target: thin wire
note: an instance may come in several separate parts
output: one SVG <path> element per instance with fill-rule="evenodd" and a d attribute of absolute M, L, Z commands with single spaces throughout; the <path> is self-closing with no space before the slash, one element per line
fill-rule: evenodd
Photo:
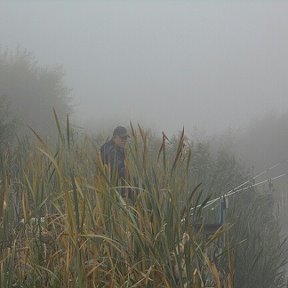
<path fill-rule="evenodd" d="M 241 189 L 236 190 L 232 192 L 222 195 L 221 196 L 216 198 L 212 200 L 211 199 L 211 203 L 207 203 L 203 208 L 206 208 L 222 198 L 227 198 L 235 194 L 242 192 L 251 188 L 259 186 L 271 181 L 272 182 L 277 180 L 283 177 L 288 175 L 287 173 L 285 173 L 280 175 L 279 175 L 275 177 L 268 179 L 262 181 L 252 185 L 250 185 Z"/>
<path fill-rule="evenodd" d="M 262 185 L 267 182 L 271 182 L 279 179 L 283 177 L 288 175 L 288 173 L 285 173 L 277 176 L 273 178 L 267 179 L 265 180 L 252 185 L 250 185 L 241 189 L 240 188 L 245 185 L 250 183 L 261 176 L 271 171 L 271 170 L 288 161 L 288 158 L 287 158 L 264 170 L 249 180 L 248 180 L 237 186 L 223 195 L 207 202 L 203 209 L 208 207 L 210 206 L 222 198 L 227 197 L 229 197 L 233 195 L 244 191 L 250 188 L 255 187 Z M 189 210 L 191 211 L 202 206 L 201 204 L 200 204 L 195 207 L 193 207 Z M 186 219 L 183 219 L 185 218 L 181 219 L 181 223 Z"/>
<path fill-rule="evenodd" d="M 252 181 L 267 173 L 273 169 L 279 166 L 283 162 L 278 162 L 278 163 L 259 173 L 255 176 L 249 180 L 248 180 L 236 187 L 226 193 L 227 194 L 229 194 L 236 190 L 237 190 L 243 186 L 250 183 Z M 285 161 L 287 161 L 286 159 Z"/>
<path fill-rule="evenodd" d="M 203 208 L 205 208 L 211 205 L 222 198 L 222 197 L 226 197 L 235 194 L 235 192 L 242 191 L 241 187 L 245 185 L 250 183 L 261 176 L 269 172 L 280 165 L 288 161 L 288 159 L 285 159 L 281 161 L 268 168 L 257 174 L 252 178 L 246 181 L 227 192 L 225 194 L 211 200 L 209 200 Z M 247 188 L 246 186 L 246 190 L 251 187 L 255 187 L 261 184 L 264 184 L 261 182 L 257 183 L 257 185 L 256 186 L 250 185 Z M 195 207 L 192 207 L 191 210 L 193 210 L 202 206 L 201 204 L 200 204 Z M 278 176 L 272 178 L 276 180 Z M 283 175 L 287 175 L 285 174 L 283 174 L 279 176 L 283 177 L 281 176 Z M 265 183 L 268 181 L 266 180 L 263 182 Z M 269 180 L 272 181 L 272 179 Z"/>

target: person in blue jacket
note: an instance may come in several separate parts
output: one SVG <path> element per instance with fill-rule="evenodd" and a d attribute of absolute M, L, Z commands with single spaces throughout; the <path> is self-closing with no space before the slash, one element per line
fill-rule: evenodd
<path fill-rule="evenodd" d="M 121 186 L 123 185 L 125 178 L 126 174 L 125 167 L 125 147 L 127 140 L 129 136 L 126 128 L 122 126 L 119 126 L 114 129 L 112 139 L 103 144 L 101 148 L 101 156 L 103 163 L 109 166 L 111 172 L 112 178 L 116 179 L 120 179 Z M 123 195 L 125 189 L 121 189 L 121 194 Z"/>

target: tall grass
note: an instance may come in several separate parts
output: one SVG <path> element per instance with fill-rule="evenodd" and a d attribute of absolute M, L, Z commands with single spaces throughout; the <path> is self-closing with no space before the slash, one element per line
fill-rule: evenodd
<path fill-rule="evenodd" d="M 163 140 L 156 153 L 149 148 L 147 133 L 140 127 L 136 129 L 131 125 L 131 143 L 127 149 L 127 179 L 125 184 L 120 184 L 111 172 L 101 161 L 98 149 L 88 137 L 76 137 L 67 120 L 66 129 L 62 128 L 55 114 L 59 135 L 58 145 L 50 146 L 34 131 L 36 141 L 32 143 L 28 141 L 22 141 L 14 148 L 13 153 L 2 151 L 1 158 L 0 238 L 0 283 L 1 287 L 201 287 L 233 287 L 233 270 L 230 264 L 224 273 L 219 273 L 218 268 L 209 255 L 209 251 L 213 250 L 213 242 L 222 237 L 225 229 L 221 229 L 209 238 L 205 237 L 202 230 L 196 231 L 193 227 L 191 208 L 201 204 L 201 187 L 195 183 L 191 186 L 188 169 L 192 152 L 185 148 L 184 130 L 181 135 L 174 155 L 168 158 L 166 146 L 167 137 L 163 134 Z M 124 188 L 133 198 L 126 199 L 118 192 Z M 195 210 L 200 216 L 202 209 Z"/>

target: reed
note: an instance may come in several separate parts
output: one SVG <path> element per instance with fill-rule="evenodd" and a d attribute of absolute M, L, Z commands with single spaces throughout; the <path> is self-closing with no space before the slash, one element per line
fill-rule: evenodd
<path fill-rule="evenodd" d="M 0 257 L 1 287 L 212 287 L 233 287 L 233 276 L 232 265 L 223 273 L 219 273 L 218 268 L 209 255 L 209 251 L 213 250 L 213 242 L 223 236 L 225 229 L 221 229 L 209 238 L 203 236 L 203 231 L 193 229 L 191 209 L 201 203 L 202 191 L 200 185 L 190 183 L 188 167 L 190 166 L 191 152 L 185 145 L 184 129 L 181 134 L 175 153 L 170 155 L 167 150 L 167 138 L 163 133 L 163 140 L 157 151 L 151 150 L 148 134 L 139 126 L 136 130 L 131 123 L 132 140 L 127 150 L 127 172 L 129 176 L 124 186 L 120 186 L 108 167 L 104 166 L 92 140 L 87 137 L 76 137 L 67 117 L 66 133 L 55 114 L 59 135 L 58 145 L 50 146 L 34 130 L 35 142 L 27 141 L 19 142 L 12 153 L 1 153 L 1 185 L 0 214 L 1 244 Z M 135 196 L 132 202 L 120 196 L 119 189 L 126 189 Z M 201 215 L 201 208 L 196 212 Z M 229 258 L 226 253 L 224 257 Z"/>

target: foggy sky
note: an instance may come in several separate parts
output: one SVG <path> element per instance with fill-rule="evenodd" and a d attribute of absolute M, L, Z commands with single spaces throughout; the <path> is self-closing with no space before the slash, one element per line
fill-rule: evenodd
<path fill-rule="evenodd" d="M 62 64 L 66 71 L 66 82 L 73 90 L 76 117 L 79 122 L 97 126 L 112 122 L 127 125 L 130 120 L 142 123 L 149 127 L 174 133 L 184 126 L 188 132 L 195 128 L 211 133 L 222 131 L 228 127 L 235 128 L 244 126 L 251 118 L 260 116 L 267 112 L 281 113 L 288 111 L 288 16 L 288 3 L 284 1 L 190 1 L 109 1 L 103 2 L 81 1 L 1 1 L 0 6 L 0 44 L 2 48 L 14 49 L 18 46 L 26 48 L 34 54 L 40 65 L 51 65 Z"/>

